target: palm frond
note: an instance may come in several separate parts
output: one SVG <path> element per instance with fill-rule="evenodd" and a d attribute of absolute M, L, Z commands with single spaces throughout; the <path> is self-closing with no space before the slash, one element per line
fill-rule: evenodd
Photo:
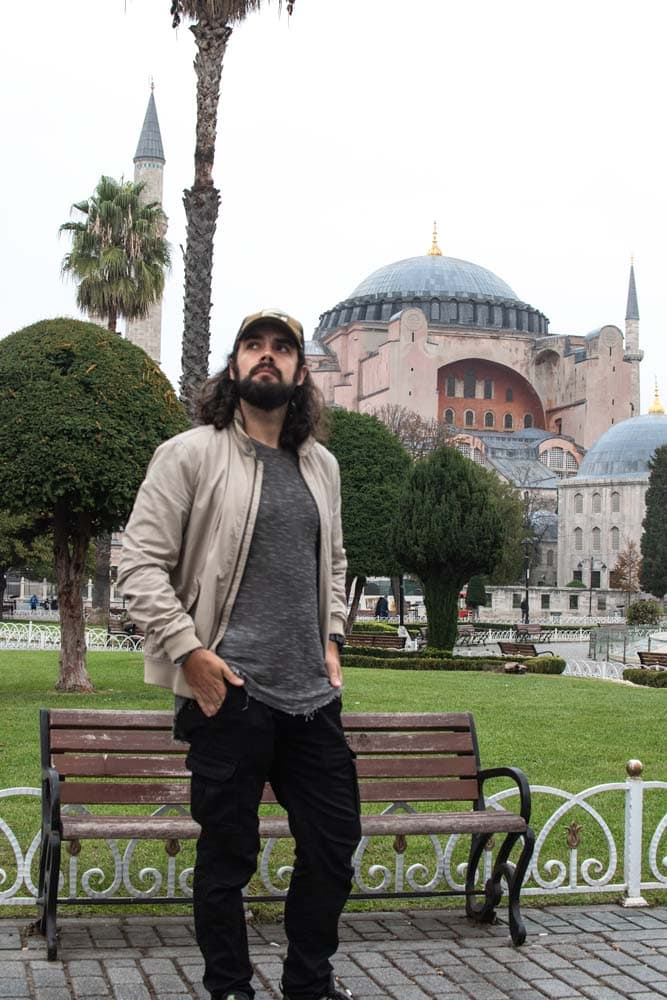
<path fill-rule="evenodd" d="M 195 21 L 205 16 L 209 21 L 226 24 L 242 21 L 249 13 L 261 7 L 262 0 L 172 0 L 170 9 L 173 27 L 178 27 L 182 17 Z M 285 0 L 288 14 L 292 14 L 295 0 Z M 280 13 L 283 0 L 278 0 L 278 8 Z"/>

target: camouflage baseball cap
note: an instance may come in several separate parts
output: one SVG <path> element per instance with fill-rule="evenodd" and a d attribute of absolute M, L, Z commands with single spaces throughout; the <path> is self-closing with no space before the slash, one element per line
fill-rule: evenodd
<path fill-rule="evenodd" d="M 282 311 L 270 309 L 265 309 L 245 317 L 241 324 L 234 343 L 234 352 L 242 338 L 254 327 L 263 324 L 279 328 L 291 335 L 300 351 L 304 352 L 304 339 L 303 328 L 300 322 Z"/>

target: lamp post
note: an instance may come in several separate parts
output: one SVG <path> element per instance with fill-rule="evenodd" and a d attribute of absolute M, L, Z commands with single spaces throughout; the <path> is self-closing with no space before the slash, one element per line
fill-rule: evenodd
<path fill-rule="evenodd" d="M 592 617 L 592 604 L 593 582 L 593 574 L 596 560 L 594 556 L 590 556 L 589 586 L 589 601 L 588 618 Z M 605 564 L 601 562 L 600 567 L 600 573 L 607 568 Z M 577 568 L 582 571 L 584 563 L 580 562 Z M 598 590 L 601 584 L 601 578 L 598 584 Z"/>

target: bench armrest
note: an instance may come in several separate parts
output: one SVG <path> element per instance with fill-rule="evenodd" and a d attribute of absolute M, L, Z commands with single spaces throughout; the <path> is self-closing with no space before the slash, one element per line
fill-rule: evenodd
<path fill-rule="evenodd" d="M 489 779 L 504 777 L 510 778 L 517 784 L 520 795 L 520 815 L 529 825 L 531 812 L 531 793 L 528 781 L 523 771 L 515 767 L 497 767 L 478 771 L 478 778 L 481 789 L 484 782 Z"/>
<path fill-rule="evenodd" d="M 60 785 L 58 771 L 52 767 L 42 768 L 42 831 L 48 831 L 60 828 Z"/>

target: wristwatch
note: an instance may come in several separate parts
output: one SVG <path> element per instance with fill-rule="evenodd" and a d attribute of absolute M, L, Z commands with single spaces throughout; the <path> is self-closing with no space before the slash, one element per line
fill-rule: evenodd
<path fill-rule="evenodd" d="M 331 641 L 337 644 L 340 654 L 345 644 L 345 636 L 340 633 L 331 633 L 328 637 L 329 641 Z"/>

